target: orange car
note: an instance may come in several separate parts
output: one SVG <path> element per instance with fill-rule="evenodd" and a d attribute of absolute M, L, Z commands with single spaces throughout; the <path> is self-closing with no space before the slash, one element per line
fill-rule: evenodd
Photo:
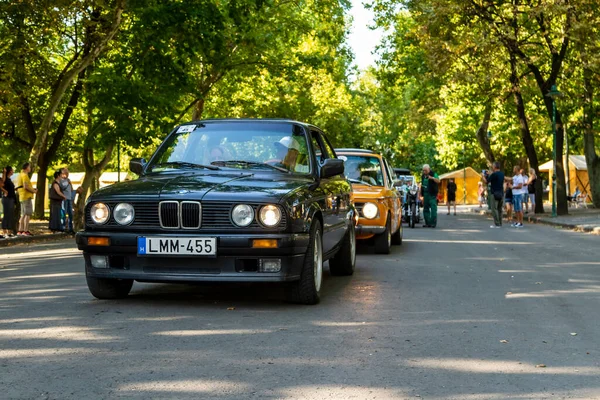
<path fill-rule="evenodd" d="M 355 149 L 335 149 L 337 156 L 345 161 L 345 175 L 352 184 L 353 188 L 353 200 L 359 213 L 359 219 L 356 234 L 357 239 L 367 239 L 374 238 L 376 253 L 388 254 L 392 244 L 401 244 L 403 235 L 402 222 L 402 205 L 400 196 L 393 185 L 394 174 L 387 160 L 379 154 L 369 150 Z"/>

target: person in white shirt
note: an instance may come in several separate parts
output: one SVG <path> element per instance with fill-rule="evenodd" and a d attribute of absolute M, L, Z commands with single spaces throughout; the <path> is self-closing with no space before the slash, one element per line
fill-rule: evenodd
<path fill-rule="evenodd" d="M 508 177 L 504 179 L 512 183 L 513 189 L 513 207 L 514 215 L 516 222 L 511 225 L 514 227 L 520 228 L 523 227 L 523 206 L 522 202 L 523 194 L 527 192 L 527 188 L 526 184 L 527 182 L 520 172 L 520 167 L 516 165 L 513 169 L 514 176 L 512 178 Z"/>

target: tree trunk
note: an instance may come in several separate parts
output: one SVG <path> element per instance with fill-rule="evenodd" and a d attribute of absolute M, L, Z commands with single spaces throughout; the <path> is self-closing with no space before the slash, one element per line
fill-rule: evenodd
<path fill-rule="evenodd" d="M 201 97 L 196 103 L 194 107 L 192 118 L 193 121 L 197 121 L 201 119 L 202 117 L 203 112 L 205 103 L 204 97 Z"/>
<path fill-rule="evenodd" d="M 511 54 L 510 58 L 511 70 L 511 78 L 512 90 L 520 126 L 521 137 L 531 168 L 533 168 L 537 176 L 539 177 L 539 164 L 536 152 L 526 116 L 526 112 L 524 102 L 520 88 L 520 81 L 517 68 L 517 60 L 515 56 Z M 543 199 L 543 187 L 541 179 L 537 179 L 535 190 L 536 203 L 535 208 L 535 213 L 544 213 L 543 202 L 539 200 Z"/>
<path fill-rule="evenodd" d="M 583 118 L 584 126 L 584 149 L 588 173 L 590 188 L 590 192 L 592 199 L 595 208 L 600 208 L 600 158 L 596 152 L 595 147 L 595 141 L 593 125 L 594 114 L 593 95 L 593 87 L 592 80 L 593 72 L 587 67 L 583 67 L 584 94 L 584 114 Z"/>
<path fill-rule="evenodd" d="M 493 152 L 490 145 L 490 142 L 487 136 L 488 129 L 492 111 L 492 103 L 490 99 L 486 104 L 485 108 L 483 120 L 479 128 L 476 133 L 477 138 L 481 148 L 482 148 L 490 170 L 492 169 L 492 164 L 494 163 L 495 159 Z"/>

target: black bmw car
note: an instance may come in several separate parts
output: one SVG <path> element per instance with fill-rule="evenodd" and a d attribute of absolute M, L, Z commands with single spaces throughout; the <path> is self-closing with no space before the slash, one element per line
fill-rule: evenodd
<path fill-rule="evenodd" d="M 355 267 L 355 210 L 351 200 L 351 184 L 343 177 L 344 165 L 321 130 L 313 125 L 289 120 L 206 120 L 182 124 L 171 132 L 148 162 L 143 159 L 132 159 L 130 167 L 140 178 L 100 189 L 91 195 L 85 207 L 85 229 L 77 234 L 76 241 L 85 258 L 87 284 L 91 293 L 102 300 L 128 296 L 134 280 L 141 282 L 188 282 L 211 281 L 248 282 L 285 282 L 289 301 L 312 305 L 319 301 L 324 261 L 329 260 L 331 275 L 351 275 Z"/>

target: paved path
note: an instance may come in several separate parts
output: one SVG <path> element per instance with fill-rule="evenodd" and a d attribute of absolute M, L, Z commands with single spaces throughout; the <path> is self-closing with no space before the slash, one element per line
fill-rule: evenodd
<path fill-rule="evenodd" d="M 465 214 L 456 217 L 441 215 L 438 229 L 406 229 L 404 244 L 386 256 L 372 254 L 370 248 L 361 248 L 356 275 L 348 278 L 325 277 L 323 302 L 317 306 L 297 306 L 283 303 L 277 287 L 228 285 L 218 287 L 135 284 L 131 297 L 121 301 L 101 301 L 91 298 L 84 283 L 82 260 L 71 241 L 0 248 L 0 394 L 1 399 L 178 398 L 250 399 L 255 398 L 327 399 L 477 399 L 600 398 L 600 237 L 538 225 L 519 230 L 491 230 L 485 217 Z"/>

